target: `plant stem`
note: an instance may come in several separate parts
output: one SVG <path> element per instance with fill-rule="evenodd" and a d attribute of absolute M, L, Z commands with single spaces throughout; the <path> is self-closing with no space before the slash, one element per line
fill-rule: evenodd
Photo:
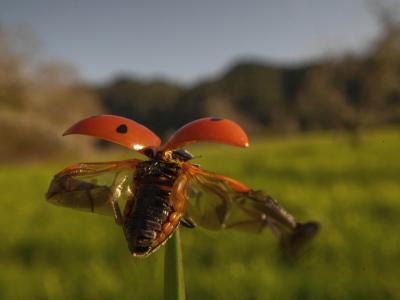
<path fill-rule="evenodd" d="M 185 300 L 185 290 L 183 270 L 182 256 L 180 239 L 179 228 L 177 228 L 170 239 L 167 243 L 165 248 L 164 265 L 164 300 Z"/>

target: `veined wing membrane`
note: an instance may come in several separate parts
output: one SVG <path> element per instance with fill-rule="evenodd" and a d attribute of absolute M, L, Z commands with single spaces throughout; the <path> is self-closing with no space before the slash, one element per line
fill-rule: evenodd
<path fill-rule="evenodd" d="M 80 210 L 91 212 L 118 217 L 119 211 L 116 211 L 117 201 L 124 201 L 132 195 L 133 191 L 133 176 L 136 166 L 140 160 L 134 159 L 131 160 L 101 163 L 80 163 L 69 166 L 54 177 L 46 195 L 47 200 L 53 204 L 73 208 Z"/>
<path fill-rule="evenodd" d="M 266 227 L 270 227 L 274 233 L 279 237 L 292 233 L 298 224 L 292 215 L 291 215 L 272 198 L 266 194 L 260 191 L 254 191 L 233 179 L 205 171 L 192 165 L 186 165 L 180 179 L 181 183 L 177 185 L 177 189 L 176 193 L 183 193 L 187 200 L 184 218 L 188 218 L 198 225 L 205 228 L 213 230 L 226 229 L 232 228 L 249 232 L 260 232 Z"/>

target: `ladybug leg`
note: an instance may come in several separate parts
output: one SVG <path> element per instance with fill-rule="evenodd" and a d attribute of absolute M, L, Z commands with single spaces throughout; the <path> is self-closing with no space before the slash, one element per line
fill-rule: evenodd
<path fill-rule="evenodd" d="M 124 222 L 123 216 L 121 212 L 121 210 L 118 203 L 118 198 L 119 196 L 114 192 L 110 197 L 110 201 L 113 211 L 115 221 L 118 225 L 122 226 Z M 114 179 L 113 186 L 115 186 L 118 188 L 115 190 L 121 190 L 121 188 L 126 180 L 126 177 L 119 178 L 117 175 Z"/>
<path fill-rule="evenodd" d="M 196 227 L 196 225 L 192 219 L 188 217 L 184 218 L 183 217 L 180 221 L 180 224 L 184 226 L 185 227 L 192 229 Z"/>
<path fill-rule="evenodd" d="M 114 217 L 115 221 L 118 225 L 122 225 L 123 223 L 123 217 L 121 211 L 121 210 L 117 201 L 115 201 L 114 196 L 111 201 L 112 207 L 114 213 Z"/>

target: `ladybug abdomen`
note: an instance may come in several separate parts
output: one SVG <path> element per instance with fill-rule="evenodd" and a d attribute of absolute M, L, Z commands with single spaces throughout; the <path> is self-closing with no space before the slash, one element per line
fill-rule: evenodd
<path fill-rule="evenodd" d="M 138 165 L 137 172 L 135 178 L 135 193 L 133 199 L 126 204 L 124 216 L 124 231 L 131 253 L 136 256 L 144 256 L 149 254 L 162 243 L 178 224 L 179 220 L 172 204 L 171 195 L 171 191 L 177 175 L 178 169 L 175 165 L 168 164 L 156 161 L 147 161 Z"/>
<path fill-rule="evenodd" d="M 142 185 L 137 191 L 133 200 L 133 207 L 128 216 L 126 216 L 125 231 L 131 253 L 139 255 L 144 255 L 151 251 L 152 244 L 162 231 L 163 225 L 168 222 L 168 218 L 173 209 L 169 203 L 169 196 L 170 192 L 161 189 L 155 185 Z"/>

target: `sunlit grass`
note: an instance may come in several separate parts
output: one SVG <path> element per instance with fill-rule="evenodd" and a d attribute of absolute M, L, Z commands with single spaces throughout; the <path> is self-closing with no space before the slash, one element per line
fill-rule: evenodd
<path fill-rule="evenodd" d="M 273 236 L 267 231 L 260 235 L 248 235 L 234 231 L 212 232 L 200 229 L 181 229 L 181 235 L 187 295 L 189 299 L 395 299 L 400 297 L 400 247 L 398 235 L 400 228 L 400 132 L 394 129 L 369 132 L 362 137 L 362 143 L 357 146 L 351 144 L 348 137 L 335 134 L 313 134 L 283 139 L 261 139 L 254 141 L 249 149 L 240 149 L 223 146 L 206 146 L 192 147 L 192 153 L 203 156 L 195 161 L 206 169 L 234 177 L 255 188 L 268 191 L 301 220 L 316 220 L 322 223 L 322 229 L 309 252 L 295 264 L 288 264 L 281 260 Z M 0 213 L 0 299 L 160 299 L 163 295 L 163 248 L 146 259 L 137 259 L 130 256 L 122 231 L 111 218 L 104 217 L 53 206 L 45 202 L 44 195 L 53 174 L 59 171 L 64 164 L 0 167 L 1 208 Z"/>

